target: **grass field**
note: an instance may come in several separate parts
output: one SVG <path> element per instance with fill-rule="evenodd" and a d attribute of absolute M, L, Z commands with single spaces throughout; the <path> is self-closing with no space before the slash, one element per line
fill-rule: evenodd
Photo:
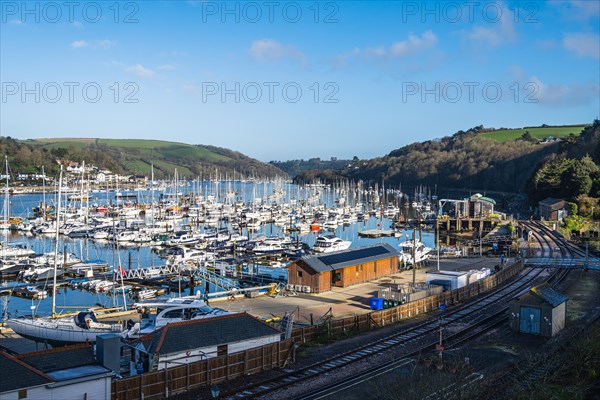
<path fill-rule="evenodd" d="M 502 142 L 518 139 L 528 130 L 532 136 L 538 139 L 543 139 L 549 136 L 560 137 L 568 136 L 571 133 L 578 135 L 586 125 L 576 125 L 578 126 L 560 127 L 547 127 L 539 128 L 517 129 L 511 129 L 499 130 L 491 132 L 487 132 L 480 135 L 482 137 Z"/>

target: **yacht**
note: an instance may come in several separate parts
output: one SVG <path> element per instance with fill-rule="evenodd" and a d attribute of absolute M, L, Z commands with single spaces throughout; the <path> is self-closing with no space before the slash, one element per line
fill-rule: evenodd
<path fill-rule="evenodd" d="M 220 309 L 212 308 L 203 301 L 198 299 L 182 298 L 173 298 L 165 300 L 143 301 L 134 304 L 134 308 L 136 308 L 141 315 L 140 322 L 135 324 L 129 329 L 122 333 L 123 338 L 134 338 L 154 332 L 155 330 L 163 327 L 170 323 L 213 317 L 229 314 L 229 312 Z"/>
<path fill-rule="evenodd" d="M 352 242 L 343 240 L 339 238 L 334 235 L 323 235 L 317 237 L 316 241 L 313 247 L 313 251 L 320 253 L 326 253 L 338 251 L 345 250 L 349 248 Z"/>
<path fill-rule="evenodd" d="M 401 250 L 400 260 L 402 261 L 405 266 L 412 265 L 414 264 L 413 255 L 413 248 L 417 264 L 426 261 L 429 257 L 432 249 L 426 246 L 420 241 L 415 241 L 413 244 L 413 241 L 408 240 L 400 244 Z"/>

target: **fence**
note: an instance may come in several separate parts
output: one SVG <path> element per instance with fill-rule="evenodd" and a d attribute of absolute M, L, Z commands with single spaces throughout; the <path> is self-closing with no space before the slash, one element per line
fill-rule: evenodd
<path fill-rule="evenodd" d="M 488 277 L 470 284 L 462 288 L 433 295 L 409 303 L 378 311 L 341 319 L 331 319 L 323 324 L 297 328 L 292 333 L 292 338 L 297 343 L 304 343 L 308 341 L 318 340 L 324 334 L 330 337 L 344 334 L 350 331 L 358 333 L 391 324 L 424 313 L 438 309 L 440 305 L 445 304 L 449 306 L 487 292 L 517 275 L 524 267 L 523 262 L 519 261 Z"/>
<path fill-rule="evenodd" d="M 281 366 L 293 354 L 293 340 L 286 340 L 264 346 L 188 364 L 183 365 L 113 381 L 111 399 L 116 400 L 161 399 L 196 388 L 205 387 L 225 381 L 271 369 Z"/>

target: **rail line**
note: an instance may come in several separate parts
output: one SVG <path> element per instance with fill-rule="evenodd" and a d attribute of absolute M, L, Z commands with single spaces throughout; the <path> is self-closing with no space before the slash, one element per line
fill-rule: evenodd
<path fill-rule="evenodd" d="M 437 318 L 433 318 L 403 330 L 380 339 L 369 344 L 279 376 L 275 378 L 263 381 L 230 393 L 225 394 L 225 398 L 232 399 L 237 399 L 250 397 L 255 398 L 293 385 L 320 375 L 343 367 L 368 357 L 390 349 L 397 349 L 401 354 L 395 359 L 398 361 L 432 348 L 438 341 L 439 323 Z M 497 290 L 479 297 L 475 300 L 453 310 L 444 312 L 443 319 L 449 338 L 480 325 L 487 321 L 490 313 L 497 316 L 497 312 L 490 312 L 491 308 L 496 307 L 503 310 L 502 303 L 528 289 L 530 285 L 544 270 L 526 268 L 516 279 Z M 299 398 L 313 398 L 309 392 Z M 386 363 L 388 370 L 390 364 Z M 322 390 L 318 388 L 315 392 Z"/>

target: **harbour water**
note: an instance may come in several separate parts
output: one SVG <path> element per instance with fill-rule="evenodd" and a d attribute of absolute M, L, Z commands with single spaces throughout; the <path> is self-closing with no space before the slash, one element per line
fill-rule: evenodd
<path fill-rule="evenodd" d="M 325 207 L 339 206 L 340 197 L 344 195 L 350 198 L 347 202 L 351 205 L 358 200 L 360 195 L 350 196 L 329 188 L 314 189 L 287 184 L 235 182 L 224 183 L 207 182 L 203 183 L 190 183 L 178 189 L 178 194 L 195 193 L 206 197 L 211 195 L 220 202 L 235 201 L 251 204 L 260 201 L 264 203 L 307 203 L 310 197 L 314 201 L 318 194 L 318 203 Z M 132 269 L 163 265 L 166 261 L 160 257 L 156 249 L 148 245 L 136 246 L 118 246 L 111 242 L 86 238 L 75 240 L 61 234 L 59 241 L 59 249 L 72 253 L 83 260 L 103 260 L 112 268 Z M 342 224 L 330 232 L 341 238 L 352 242 L 351 248 L 378 243 L 388 243 L 396 248 L 403 241 L 412 238 L 412 230 L 402 231 L 400 237 L 362 238 L 357 233 L 366 230 L 389 229 L 392 221 L 384 217 L 369 217 L 367 212 L 364 220 L 346 225 Z M 98 305 L 110 307 L 123 305 L 123 295 L 113 296 L 102 293 L 94 293 L 62 286 L 55 297 L 58 310 L 79 306 L 83 308 Z M 35 300 L 6 296 L 2 298 L 4 314 L 12 317 L 20 315 L 49 315 L 51 308 L 51 297 Z M 38 254 L 54 251 L 55 241 L 54 235 L 36 235 L 13 232 L 5 232 L 4 240 L 9 243 L 24 243 Z M 32 210 L 42 202 L 42 194 L 10 195 L 10 215 L 14 217 L 27 218 L 32 216 Z M 250 230 L 243 228 L 242 234 L 251 237 L 276 235 L 281 236 L 285 234 L 283 226 L 272 223 L 261 225 L 259 229 Z M 95 192 L 90 195 L 89 204 L 115 204 L 115 192 Z M 153 198 L 157 200 L 161 193 L 169 193 L 169 190 L 161 191 L 139 190 L 121 193 L 136 194 L 140 203 L 150 203 Z M 258 266 L 260 272 L 287 279 L 287 269 L 280 267 Z M 325 232 L 294 233 L 292 236 L 312 247 L 317 236 Z M 434 247 L 434 233 L 423 231 L 422 241 L 429 247 Z M 46 201 L 50 204 L 56 203 L 56 194 L 46 194 Z M 80 202 L 69 202 L 65 195 L 64 203 L 76 207 L 80 207 Z M 6 281 L 1 283 L 5 288 L 18 283 L 13 281 Z M 271 197 L 278 189 L 281 194 L 277 200 Z M 367 209 L 370 200 L 366 196 L 362 201 Z M 124 300 L 130 304 L 134 301 L 127 296 Z M 181 295 L 189 295 L 191 289 L 187 289 Z M 172 292 L 166 296 L 178 296 L 178 292 Z M 45 282 L 39 282 L 38 286 L 43 287 Z M 210 291 L 219 290 L 211 287 Z M 227 195 L 235 192 L 235 196 Z"/>

